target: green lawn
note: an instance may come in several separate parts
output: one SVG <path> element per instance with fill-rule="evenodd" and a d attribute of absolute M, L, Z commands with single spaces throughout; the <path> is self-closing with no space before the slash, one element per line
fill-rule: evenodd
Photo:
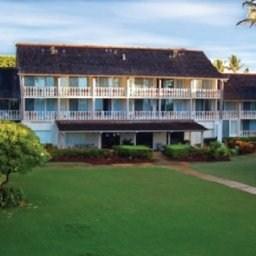
<path fill-rule="evenodd" d="M 24 176 L 15 176 L 13 181 L 23 187 L 32 205 L 27 208 L 6 211 L 0 210 L 0 256 L 6 256 L 163 256 L 167 255 L 182 256 L 225 256 L 251 256 L 256 255 L 256 197 L 197 179 L 174 171 L 158 168 L 142 168 L 80 167 L 49 165 L 48 167 L 40 168 Z"/>
<path fill-rule="evenodd" d="M 230 179 L 251 185 L 256 186 L 256 155 L 254 154 L 255 155 L 251 155 L 236 157 L 231 160 L 233 161 L 227 162 L 207 163 L 199 164 L 195 164 L 193 165 L 193 169 L 194 169 L 201 172 L 208 173 L 213 175 Z"/>

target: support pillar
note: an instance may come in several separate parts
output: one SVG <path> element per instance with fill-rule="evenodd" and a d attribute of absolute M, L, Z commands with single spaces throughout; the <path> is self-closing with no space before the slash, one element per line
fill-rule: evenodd
<path fill-rule="evenodd" d="M 200 144 L 202 148 L 204 145 L 204 133 L 202 130 L 200 133 Z"/>
<path fill-rule="evenodd" d="M 98 139 L 97 144 L 97 148 L 100 149 L 102 148 L 102 138 L 101 140 L 102 136 L 102 133 L 98 133 Z"/>

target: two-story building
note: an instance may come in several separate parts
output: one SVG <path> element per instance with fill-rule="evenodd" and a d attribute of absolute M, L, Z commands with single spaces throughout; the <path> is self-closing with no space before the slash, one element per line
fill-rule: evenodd
<path fill-rule="evenodd" d="M 223 84 L 225 77 L 216 70 L 203 52 L 194 50 L 178 49 L 135 48 L 129 47 L 94 46 L 38 45 L 32 44 L 17 44 L 17 67 L 19 72 L 21 91 L 21 110 L 22 122 L 33 129 L 44 143 L 52 143 L 62 147 L 80 145 L 103 147 L 109 147 L 127 141 L 138 144 L 146 144 L 156 148 L 160 145 L 188 140 L 193 144 L 201 143 L 204 138 L 215 138 L 222 139 L 222 121 L 219 110 L 223 104 Z"/>

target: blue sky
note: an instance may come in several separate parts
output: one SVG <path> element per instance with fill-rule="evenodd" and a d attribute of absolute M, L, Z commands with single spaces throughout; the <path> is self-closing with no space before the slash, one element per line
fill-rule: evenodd
<path fill-rule="evenodd" d="M 233 53 L 238 55 L 251 70 L 256 71 L 256 27 L 251 29 L 247 26 L 235 27 L 236 22 L 245 16 L 246 10 L 241 7 L 242 0 L 165 0 L 161 1 L 145 0 L 92 0 L 88 1 L 76 0 L 69 1 L 61 0 L 0 0 L 0 54 L 15 54 L 15 42 L 65 43 L 84 44 L 129 45 L 159 47 L 178 47 L 204 50 L 210 58 L 226 58 Z"/>

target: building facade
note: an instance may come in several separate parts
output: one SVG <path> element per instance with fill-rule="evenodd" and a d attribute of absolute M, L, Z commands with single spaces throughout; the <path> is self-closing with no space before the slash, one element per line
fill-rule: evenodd
<path fill-rule="evenodd" d="M 223 137 L 254 135 L 256 130 L 255 122 L 256 110 L 256 98 L 254 76 L 242 76 L 224 75 L 217 72 L 203 52 L 199 51 L 180 49 L 165 49 L 110 47 L 18 44 L 17 49 L 17 66 L 20 84 L 20 120 L 35 131 L 43 143 L 49 143 L 64 147 L 80 146 L 97 147 L 109 147 L 122 143 L 145 144 L 155 149 L 169 143 L 188 141 L 192 144 L 202 143 L 204 139 L 212 139 L 216 138 L 221 141 Z M 243 91 L 251 90 L 247 98 L 236 90 L 233 84 Z M 249 84 L 248 77 L 252 80 Z"/>

